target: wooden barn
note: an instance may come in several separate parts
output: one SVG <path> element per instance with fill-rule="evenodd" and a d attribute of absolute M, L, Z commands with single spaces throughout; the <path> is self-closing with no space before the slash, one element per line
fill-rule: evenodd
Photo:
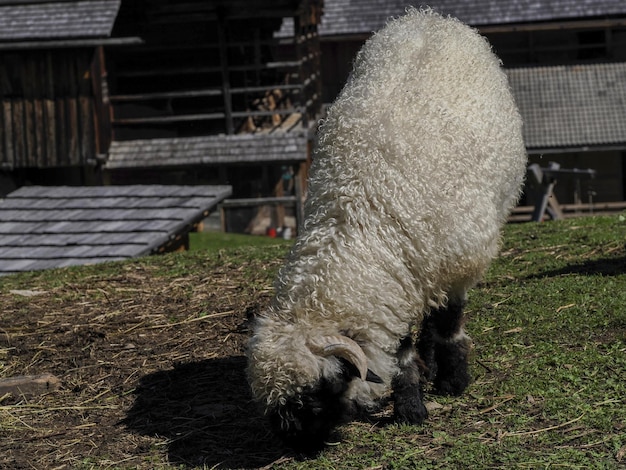
<path fill-rule="evenodd" d="M 0 9 L 0 197 L 23 185 L 109 185 L 134 184 L 231 185 L 234 196 L 222 205 L 227 230 L 262 232 L 269 227 L 295 226 L 300 213 L 315 126 L 325 102 L 331 102 L 345 81 L 355 54 L 367 37 L 390 17 L 401 15 L 409 5 L 420 6 L 422 2 L 407 0 L 90 0 L 1 0 Z M 573 211 L 597 209 L 599 204 L 626 200 L 626 3 L 621 0 L 533 2 L 529 0 L 431 0 L 430 7 L 475 26 L 489 39 L 505 64 L 526 125 L 524 130 L 531 161 L 546 169 L 553 161 L 561 167 L 555 192 L 562 203 L 570 203 Z"/>
<path fill-rule="evenodd" d="M 0 98 L 2 105 L 0 140 L 0 185 L 4 194 L 24 184 L 230 184 L 235 198 L 248 201 L 231 201 L 232 206 L 249 206 L 241 220 L 228 218 L 235 229 L 244 228 L 259 208 L 250 206 L 262 202 L 289 206 L 286 210 L 270 211 L 272 225 L 285 226 L 285 211 L 299 215 L 314 129 L 321 107 L 320 55 L 317 29 L 322 11 L 322 0 L 78 0 L 23 0 L 0 2 Z M 286 17 L 295 27 L 291 36 L 278 38 L 275 34 Z"/>
<path fill-rule="evenodd" d="M 104 44 L 121 44 L 125 42 L 110 37 L 120 4 L 119 0 L 101 0 L 72 2 L 0 2 L 0 170 L 4 173 L 2 194 L 13 188 L 11 184 L 20 185 L 25 180 L 47 179 L 56 174 L 80 181 L 94 181 L 89 172 L 97 167 L 99 157 L 106 155 L 110 136 L 105 124 L 98 55 Z"/>

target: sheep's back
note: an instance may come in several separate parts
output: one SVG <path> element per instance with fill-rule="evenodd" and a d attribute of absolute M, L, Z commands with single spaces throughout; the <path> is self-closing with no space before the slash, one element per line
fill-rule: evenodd
<path fill-rule="evenodd" d="M 405 16 L 390 23 L 366 43 L 356 58 L 353 73 L 322 124 L 311 179 L 311 207 L 322 206 L 340 197 L 363 200 L 363 206 L 384 212 L 411 238 L 422 263 L 432 256 L 447 266 L 438 268 L 460 271 L 465 267 L 479 276 L 498 249 L 499 228 L 517 199 L 525 170 L 526 156 L 521 131 L 521 120 L 499 61 L 484 38 L 457 20 L 444 18 L 430 10 L 422 11 L 413 9 Z"/>

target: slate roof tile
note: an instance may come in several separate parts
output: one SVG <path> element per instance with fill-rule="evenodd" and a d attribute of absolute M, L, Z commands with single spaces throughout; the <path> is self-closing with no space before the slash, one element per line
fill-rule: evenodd
<path fill-rule="evenodd" d="M 0 41 L 83 38 L 98 38 L 110 36 L 120 6 L 121 0 L 93 0 L 61 1 L 47 3 L 37 2 L 0 2 Z"/>
<path fill-rule="evenodd" d="M 144 255 L 157 251 L 173 238 L 187 232 L 222 200 L 232 193 L 230 186 L 188 186 L 134 185 L 130 186 L 73 187 L 44 187 L 40 186 L 22 187 L 0 201 L 0 274 L 81 264 L 89 264 Z"/>
<path fill-rule="evenodd" d="M 191 165 L 212 165 L 230 163 L 286 161 L 304 161 L 307 157 L 307 147 L 308 135 L 305 131 L 296 133 L 292 131 L 269 134 L 248 134 L 226 135 L 180 138 L 166 138 L 119 141 L 112 142 L 105 167 L 109 169 Z"/>
<path fill-rule="evenodd" d="M 537 149 L 555 147 L 573 147 L 626 144 L 626 63 L 608 63 L 587 65 L 538 67 L 510 69 L 507 72 L 513 93 L 524 120 L 524 136 L 528 149 Z"/>
<path fill-rule="evenodd" d="M 547 1 L 525 0 L 432 0 L 427 2 L 404 0 L 324 0 L 324 12 L 319 29 L 320 37 L 350 34 L 368 34 L 381 28 L 388 19 L 402 15 L 408 6 L 418 7 L 427 5 L 440 13 L 453 16 L 471 25 L 488 25 L 574 19 L 626 14 L 626 3 L 622 0 L 553 0 Z M 293 31 L 293 22 L 286 21 L 278 34 L 284 36 Z"/>

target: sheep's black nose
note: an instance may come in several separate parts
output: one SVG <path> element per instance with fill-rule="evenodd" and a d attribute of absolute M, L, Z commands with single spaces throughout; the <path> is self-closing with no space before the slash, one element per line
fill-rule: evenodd
<path fill-rule="evenodd" d="M 298 453 L 307 455 L 307 456 L 316 454 L 323 449 L 324 444 L 336 422 L 327 415 L 324 410 L 318 407 L 299 407 L 294 410 L 287 410 L 285 406 L 269 414 L 270 423 L 275 434 L 290 448 Z"/>
<path fill-rule="evenodd" d="M 305 389 L 301 395 L 294 397 L 282 406 L 277 407 L 269 413 L 270 422 L 276 435 L 280 437 L 285 444 L 297 452 L 304 454 L 315 454 L 323 448 L 334 428 L 343 421 L 349 413 L 341 399 L 353 377 L 344 374 L 340 374 L 337 376 L 329 378 L 322 377 L 318 383 Z"/>

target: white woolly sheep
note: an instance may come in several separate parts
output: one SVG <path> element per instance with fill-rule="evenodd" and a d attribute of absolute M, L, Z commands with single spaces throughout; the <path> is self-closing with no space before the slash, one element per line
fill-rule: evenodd
<path fill-rule="evenodd" d="M 406 15 L 391 22 L 368 40 L 357 56 L 351 76 L 321 125 L 311 171 L 303 228 L 276 281 L 276 293 L 270 308 L 257 318 L 248 347 L 248 376 L 253 395 L 264 407 L 277 433 L 295 450 L 309 452 L 320 448 L 334 426 L 357 410 L 371 410 L 393 390 L 395 417 L 398 422 L 420 423 L 428 416 L 422 401 L 421 378 L 431 379 L 441 394 L 460 394 L 470 382 L 467 360 L 471 342 L 463 329 L 463 309 L 467 293 L 481 278 L 499 249 L 501 228 L 518 198 L 527 162 L 521 131 L 522 123 L 500 63 L 485 39 L 456 19 L 442 17 L 431 10 L 409 9 Z M 411 334 L 420 331 L 416 345 Z"/>

